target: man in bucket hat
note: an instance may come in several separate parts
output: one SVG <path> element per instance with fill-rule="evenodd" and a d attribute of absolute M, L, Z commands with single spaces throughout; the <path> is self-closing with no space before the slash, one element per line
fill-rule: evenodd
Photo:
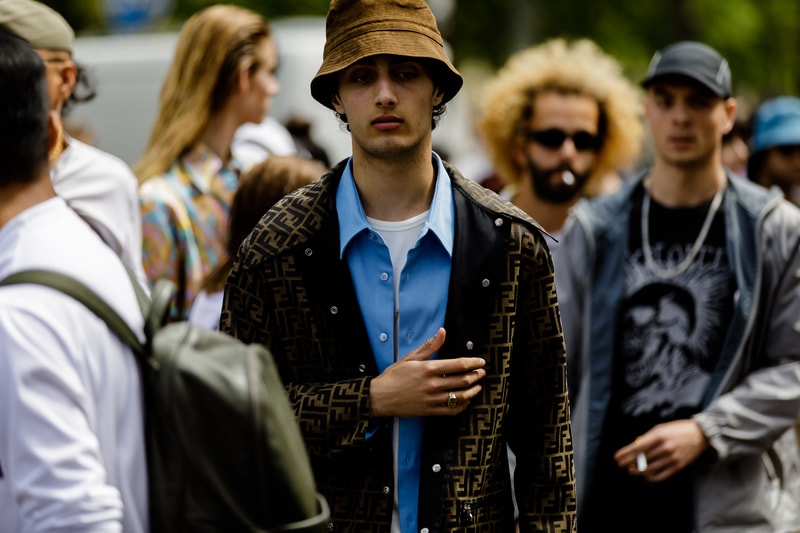
<path fill-rule="evenodd" d="M 575 531 L 575 495 L 563 342 L 550 255 L 539 226 L 523 212 L 462 175 L 431 150 L 434 120 L 462 86 L 462 78 L 446 55 L 434 17 L 424 0 L 333 0 L 329 9 L 323 63 L 310 88 L 317 101 L 336 111 L 351 132 L 353 154 L 316 183 L 286 197 L 267 212 L 241 249 L 226 284 L 221 329 L 247 342 L 263 343 L 271 349 L 294 406 L 319 485 L 331 507 L 332 531 L 507 532 L 515 528 L 511 485 L 514 481 L 522 531 Z M 506 443 L 517 455 L 516 479 L 510 480 Z"/>
<path fill-rule="evenodd" d="M 555 252 L 563 324 L 567 343 L 581 532 L 795 532 L 800 530 L 800 467 L 793 424 L 800 409 L 800 212 L 779 194 L 735 177 L 721 164 L 722 137 L 733 127 L 736 109 L 728 63 L 716 50 L 699 42 L 678 42 L 655 55 L 643 84 L 647 92 L 643 105 L 655 152 L 652 166 L 614 195 L 578 204 L 568 219 L 563 242 Z"/>

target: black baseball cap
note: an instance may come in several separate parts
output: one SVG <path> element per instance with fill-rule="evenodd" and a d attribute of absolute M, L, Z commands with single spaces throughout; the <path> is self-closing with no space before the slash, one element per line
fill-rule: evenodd
<path fill-rule="evenodd" d="M 732 93 L 731 75 L 728 63 L 717 51 L 705 44 L 693 41 L 682 41 L 673 44 L 655 53 L 651 60 L 647 75 L 641 84 L 645 89 L 654 81 L 665 76 L 681 76 L 689 78 L 698 82 L 722 98 L 729 98 Z"/>

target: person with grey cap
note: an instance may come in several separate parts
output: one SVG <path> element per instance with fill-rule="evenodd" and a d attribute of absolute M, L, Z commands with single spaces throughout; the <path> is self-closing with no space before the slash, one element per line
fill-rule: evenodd
<path fill-rule="evenodd" d="M 756 110 L 753 120 L 753 132 L 751 140 L 751 154 L 748 160 L 748 177 L 755 182 L 767 187 L 777 186 L 783 193 L 786 198 L 796 204 L 800 204 L 800 98 L 789 96 L 780 96 L 765 101 Z"/>
<path fill-rule="evenodd" d="M 654 56 L 643 84 L 645 115 L 655 152 L 652 166 L 614 195 L 578 204 L 568 220 L 562 245 L 556 250 L 557 284 L 567 348 L 578 495 L 578 518 L 582 531 L 649 532 L 797 532 L 800 528 L 800 464 L 793 425 L 800 408 L 800 211 L 775 192 L 734 176 L 722 166 L 722 136 L 733 127 L 736 109 L 728 63 L 716 50 L 702 43 L 684 41 L 669 46 Z"/>
<path fill-rule="evenodd" d="M 267 212 L 240 249 L 225 287 L 221 329 L 244 341 L 268 345 L 284 380 L 311 458 L 317 483 L 331 507 L 331 530 L 369 532 L 509 532 L 515 528 L 511 484 L 515 483 L 520 531 L 575 531 L 575 489 L 566 383 L 566 360 L 551 258 L 540 226 L 518 208 L 461 174 L 432 151 L 432 130 L 444 107 L 462 87 L 462 77 L 446 55 L 435 18 L 424 0 L 334 0 L 329 7 L 322 65 L 310 84 L 313 98 L 339 115 L 350 131 L 353 153 L 318 181 L 287 196 Z M 514 480 L 509 476 L 508 447 L 518 456 Z"/>
<path fill-rule="evenodd" d="M 74 32 L 66 20 L 57 12 L 43 3 L 33 0 L 0 0 L 0 24 L 30 43 L 44 61 L 48 86 L 50 108 L 58 118 L 58 140 L 50 153 L 51 177 L 56 193 L 92 227 L 144 284 L 146 279 L 142 263 L 142 230 L 137 195 L 137 181 L 131 169 L 118 157 L 77 140 L 64 131 L 63 119 L 71 106 L 94 97 L 94 91 L 89 82 L 88 73 L 73 60 Z"/>

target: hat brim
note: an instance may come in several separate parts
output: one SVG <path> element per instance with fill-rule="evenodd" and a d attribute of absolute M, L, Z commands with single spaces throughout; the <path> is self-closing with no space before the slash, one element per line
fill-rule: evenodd
<path fill-rule="evenodd" d="M 367 57 L 386 54 L 391 55 L 433 60 L 441 64 L 442 68 L 437 69 L 435 82 L 444 93 L 442 103 L 450 101 L 458 92 L 463 84 L 463 78 L 451 63 L 440 43 L 423 34 L 408 30 L 383 30 L 365 33 L 342 42 L 334 49 L 326 52 L 326 57 L 311 83 L 311 93 L 313 98 L 326 107 L 334 109 L 331 98 L 337 87 L 336 74 L 342 70 Z"/>
<path fill-rule="evenodd" d="M 696 72 L 679 68 L 660 69 L 658 73 L 642 81 L 641 86 L 646 89 L 656 82 L 661 81 L 665 78 L 682 78 L 699 84 L 706 88 L 714 94 L 722 98 L 727 98 L 731 95 L 728 94 L 717 84 L 712 80 L 702 78 L 697 75 Z"/>
<path fill-rule="evenodd" d="M 800 119 L 792 124 L 786 124 L 775 127 L 770 131 L 760 134 L 754 138 L 753 147 L 753 152 L 756 153 L 772 148 L 782 146 L 793 146 L 800 145 Z"/>

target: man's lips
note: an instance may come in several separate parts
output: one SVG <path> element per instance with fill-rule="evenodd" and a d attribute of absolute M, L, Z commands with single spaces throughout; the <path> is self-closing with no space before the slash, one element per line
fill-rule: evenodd
<path fill-rule="evenodd" d="M 693 143 L 695 139 L 691 136 L 685 135 L 673 135 L 668 137 L 668 141 L 674 145 L 685 146 Z"/>
<path fill-rule="evenodd" d="M 398 117 L 386 115 L 375 118 L 371 123 L 374 127 L 380 130 L 385 130 L 383 131 L 394 129 L 402 125 L 403 120 Z"/>

